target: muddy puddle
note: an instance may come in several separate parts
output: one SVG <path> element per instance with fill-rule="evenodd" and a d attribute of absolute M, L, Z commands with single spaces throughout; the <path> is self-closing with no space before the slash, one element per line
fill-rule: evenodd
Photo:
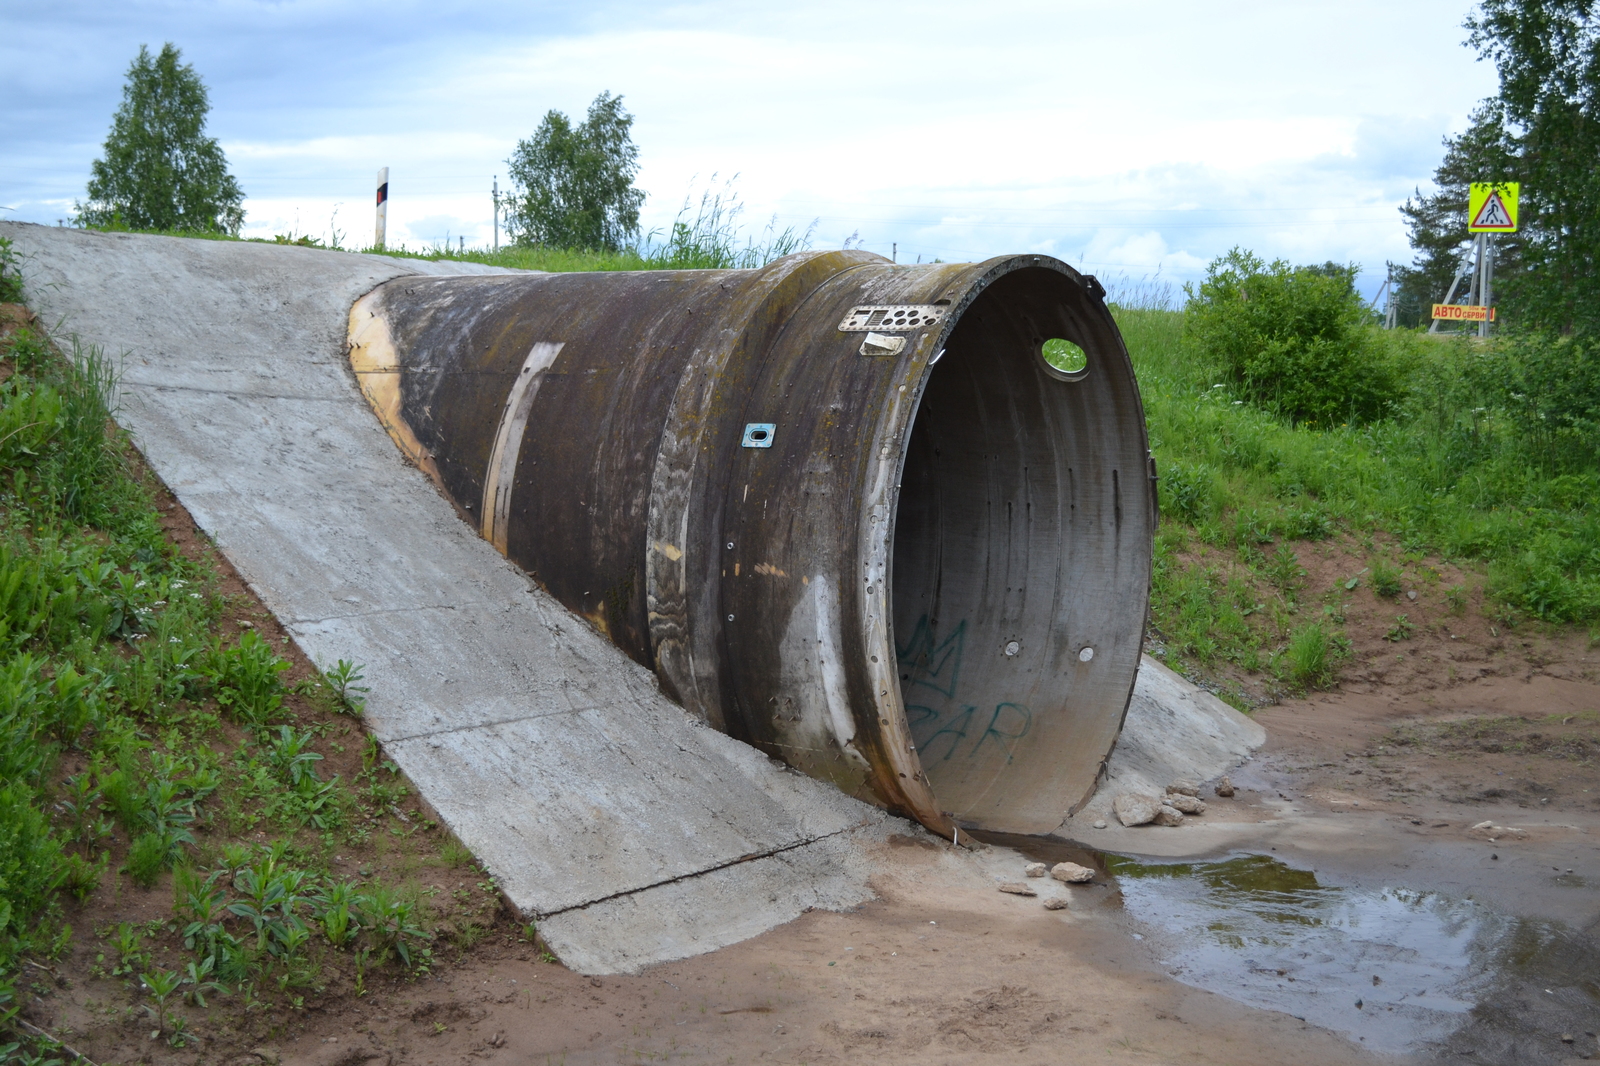
<path fill-rule="evenodd" d="M 1342 1034 L 1373 1052 L 1468 1062 L 1534 1064 L 1600 1057 L 1600 943 L 1557 922 L 1508 916 L 1470 898 L 1399 887 L 1358 887 L 1334 884 L 1271 855 L 1239 854 L 1204 862 L 1154 863 L 1057 844 L 992 838 L 1044 862 L 1068 860 L 1096 866 L 1105 875 L 1086 904 L 1120 908 L 1130 935 L 1143 941 L 1159 965 L 1176 980 L 1256 1007 L 1279 1011 Z"/>

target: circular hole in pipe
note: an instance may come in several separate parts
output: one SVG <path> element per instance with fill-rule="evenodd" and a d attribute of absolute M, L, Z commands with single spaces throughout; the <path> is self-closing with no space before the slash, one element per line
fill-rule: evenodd
<path fill-rule="evenodd" d="M 1042 342 L 1040 354 L 1047 366 L 1059 376 L 1067 376 L 1075 380 L 1083 376 L 1087 372 L 1088 361 L 1086 352 L 1078 345 L 1063 338 L 1052 338 Z"/>

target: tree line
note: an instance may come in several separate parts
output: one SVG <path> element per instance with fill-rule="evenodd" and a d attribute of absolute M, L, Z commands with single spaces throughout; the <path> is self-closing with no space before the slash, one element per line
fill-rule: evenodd
<path fill-rule="evenodd" d="M 1397 290 L 1408 317 L 1426 320 L 1430 304 L 1441 301 L 1464 260 L 1469 185 L 1474 182 L 1521 182 L 1519 232 L 1496 237 L 1496 287 L 1504 321 L 1565 336 L 1595 334 L 1600 322 L 1600 148 L 1600 4 L 1592 0 L 1485 0 L 1466 22 L 1467 45 L 1498 69 L 1499 91 L 1473 109 L 1467 130 L 1444 141 L 1444 156 L 1435 174 L 1435 191 L 1410 197 L 1402 211 L 1417 258 L 1400 272 Z"/>
<path fill-rule="evenodd" d="M 231 173 L 222 147 L 205 131 L 211 103 L 203 80 L 170 41 L 155 55 L 144 45 L 130 66 L 101 158 L 93 161 L 85 199 L 74 206 L 76 224 L 97 228 L 238 235 L 244 220 L 242 187 Z M 630 134 L 634 118 L 624 109 L 622 97 L 603 91 L 593 101 L 584 120 L 576 123 L 559 110 L 549 110 L 531 137 L 520 141 L 507 162 L 513 190 L 502 200 L 509 232 L 514 242 L 568 249 L 615 251 L 639 239 L 639 212 L 646 194 L 635 186 L 639 151 Z"/>

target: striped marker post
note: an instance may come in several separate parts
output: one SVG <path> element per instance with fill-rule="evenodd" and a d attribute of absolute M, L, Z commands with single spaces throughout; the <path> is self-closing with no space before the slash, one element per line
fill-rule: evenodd
<path fill-rule="evenodd" d="M 387 208 L 389 189 L 389 168 L 383 167 L 377 171 L 376 208 L 375 233 L 375 247 L 380 250 L 385 249 Z"/>

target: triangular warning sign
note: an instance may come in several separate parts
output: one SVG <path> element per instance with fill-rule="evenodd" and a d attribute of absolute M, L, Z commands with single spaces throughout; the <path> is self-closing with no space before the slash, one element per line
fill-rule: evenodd
<path fill-rule="evenodd" d="M 1491 191 L 1470 224 L 1469 229 L 1478 230 L 1504 229 L 1509 230 L 1514 228 L 1514 224 L 1498 190 Z"/>

